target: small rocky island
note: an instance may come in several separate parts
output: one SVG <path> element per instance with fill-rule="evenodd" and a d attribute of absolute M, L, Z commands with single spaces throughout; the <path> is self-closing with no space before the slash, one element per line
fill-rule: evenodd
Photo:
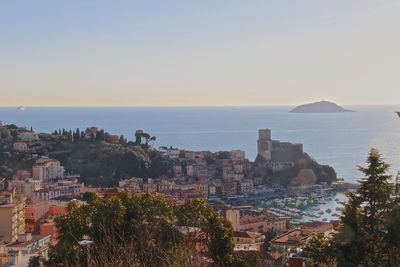
<path fill-rule="evenodd" d="M 345 109 L 332 102 L 326 101 L 318 101 L 320 102 L 316 102 L 308 104 L 300 105 L 296 107 L 289 112 L 293 113 L 326 113 L 347 112 L 353 112 L 355 111 Z"/>

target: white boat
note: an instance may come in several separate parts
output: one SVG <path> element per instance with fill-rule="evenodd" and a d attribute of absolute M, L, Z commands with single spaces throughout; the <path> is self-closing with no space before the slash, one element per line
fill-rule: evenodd
<path fill-rule="evenodd" d="M 21 111 L 23 111 L 25 108 L 23 106 L 19 106 L 17 109 Z"/>

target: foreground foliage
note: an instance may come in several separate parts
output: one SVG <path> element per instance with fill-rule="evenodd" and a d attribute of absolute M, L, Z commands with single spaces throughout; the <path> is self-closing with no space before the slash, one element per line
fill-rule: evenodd
<path fill-rule="evenodd" d="M 348 193 L 348 202 L 344 203 L 344 207 L 341 218 L 341 225 L 336 233 L 330 239 L 325 239 L 320 236 L 316 236 L 307 242 L 304 247 L 304 251 L 308 256 L 310 266 L 321 266 L 322 263 L 333 262 L 338 266 L 400 266 L 400 230 L 398 226 L 400 219 L 400 206 L 396 194 L 395 186 L 390 182 L 391 176 L 387 174 L 389 167 L 383 160 L 381 155 L 377 149 L 371 149 L 367 159 L 368 167 L 358 167 L 365 174 L 365 178 L 359 180 L 360 185 L 355 193 Z"/>
<path fill-rule="evenodd" d="M 178 206 L 160 196 L 154 196 L 149 194 L 139 195 L 132 195 L 124 192 L 115 197 L 106 199 L 93 195 L 88 204 L 70 203 L 67 208 L 68 214 L 56 218 L 56 225 L 59 230 L 59 242 L 50 249 L 49 260 L 44 263 L 48 266 L 88 266 L 123 266 L 250 266 L 258 261 L 257 255 L 248 257 L 234 254 L 234 247 L 232 242 L 233 232 L 231 224 L 225 219 L 221 217 L 203 200 L 195 199 L 187 201 L 184 205 Z M 87 246 L 80 245 L 79 241 L 88 238 L 94 243 Z"/>

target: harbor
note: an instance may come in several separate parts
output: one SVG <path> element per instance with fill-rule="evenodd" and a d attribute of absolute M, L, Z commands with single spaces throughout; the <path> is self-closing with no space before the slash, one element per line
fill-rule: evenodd
<path fill-rule="evenodd" d="M 347 198 L 343 192 L 331 191 L 320 191 L 318 192 L 314 192 L 303 194 L 298 196 L 281 198 L 277 198 L 265 201 L 260 201 L 259 204 L 254 206 L 255 209 L 260 210 L 264 210 L 273 215 L 280 217 L 289 217 L 294 221 L 306 221 L 317 220 L 328 221 L 338 219 L 338 215 L 340 215 L 342 206 L 341 202 L 346 201 Z"/>

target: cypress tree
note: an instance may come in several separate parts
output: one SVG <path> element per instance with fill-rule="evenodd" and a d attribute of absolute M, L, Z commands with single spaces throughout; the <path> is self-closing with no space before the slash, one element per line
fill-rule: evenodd
<path fill-rule="evenodd" d="M 78 142 L 80 141 L 80 136 L 81 136 L 79 128 L 77 128 L 75 134 L 76 136 L 75 141 Z"/>

